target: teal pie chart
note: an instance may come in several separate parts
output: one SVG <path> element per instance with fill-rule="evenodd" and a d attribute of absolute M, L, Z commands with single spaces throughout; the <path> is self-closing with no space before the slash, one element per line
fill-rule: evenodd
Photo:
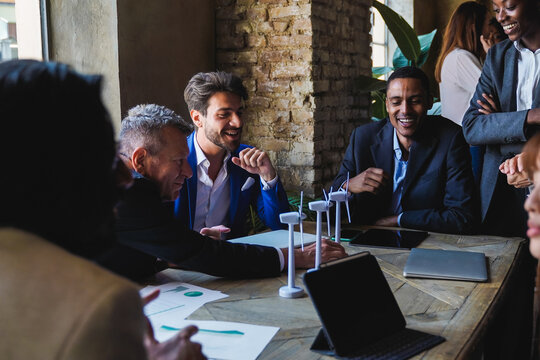
<path fill-rule="evenodd" d="M 185 296 L 192 297 L 198 297 L 203 295 L 203 293 L 199 291 L 191 291 L 184 293 Z"/>

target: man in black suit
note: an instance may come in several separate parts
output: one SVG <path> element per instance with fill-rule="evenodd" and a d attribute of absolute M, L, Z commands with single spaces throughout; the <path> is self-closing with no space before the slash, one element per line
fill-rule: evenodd
<path fill-rule="evenodd" d="M 396 70 L 388 79 L 386 105 L 389 117 L 354 129 L 340 170 L 334 181 L 334 188 L 346 187 L 347 172 L 351 177 L 347 188 L 352 195 L 351 204 L 355 223 L 402 227 L 448 233 L 466 233 L 472 231 L 476 223 L 474 193 L 474 182 L 472 174 L 469 148 L 465 141 L 460 127 L 439 116 L 428 116 L 427 111 L 432 105 L 427 77 L 419 68 L 405 67 Z"/>
<path fill-rule="evenodd" d="M 286 268 L 288 249 L 231 243 L 201 235 L 175 220 L 172 207 L 186 179 L 192 176 L 192 170 L 187 160 L 189 153 L 186 137 L 192 130 L 191 124 L 185 121 L 171 110 L 161 106 L 150 104 L 133 107 L 123 121 L 120 136 L 120 154 L 125 165 L 134 173 L 134 183 L 126 192 L 116 208 L 117 221 L 116 226 L 117 246 L 101 256 L 98 262 L 121 274 L 135 279 L 153 274 L 171 263 L 182 268 L 206 273 L 217 276 L 254 278 L 261 277 L 277 276 Z M 308 268 L 313 266 L 315 254 L 314 244 L 302 250 L 296 249 L 294 253 L 296 268 Z M 346 256 L 344 249 L 334 242 L 324 241 L 322 255 L 324 261 Z M 219 236 L 219 229 L 214 235 Z"/>

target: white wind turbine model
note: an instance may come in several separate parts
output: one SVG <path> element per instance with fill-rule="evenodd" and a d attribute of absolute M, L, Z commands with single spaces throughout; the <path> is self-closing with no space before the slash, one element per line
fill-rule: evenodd
<path fill-rule="evenodd" d="M 329 196 L 330 200 L 335 201 L 336 203 L 336 211 L 335 234 L 335 241 L 340 244 L 341 236 L 341 202 L 345 202 L 348 218 L 349 223 L 351 222 L 349 206 L 348 199 L 349 197 L 348 192 L 349 176 L 349 172 L 347 175 L 346 188 L 344 191 L 340 186 L 340 189 L 334 192 L 330 192 Z"/>
<path fill-rule="evenodd" d="M 322 213 L 326 212 L 327 216 L 328 230 L 328 235 L 330 238 L 330 227 L 329 208 L 333 205 L 328 197 L 326 193 L 323 188 L 325 200 L 321 200 L 315 201 L 309 203 L 309 209 L 317 212 L 316 233 L 316 246 L 315 269 L 317 269 L 320 267 L 321 259 L 321 253 L 322 231 Z"/>
<path fill-rule="evenodd" d="M 301 297 L 304 293 L 303 289 L 295 286 L 295 271 L 294 248 L 294 225 L 299 224 L 301 233 L 302 245 L 303 247 L 303 229 L 302 220 L 306 218 L 306 215 L 302 213 L 303 192 L 302 190 L 300 204 L 298 212 L 289 212 L 280 214 L 280 223 L 288 224 L 289 234 L 288 259 L 288 285 L 284 286 L 279 289 L 279 293 L 280 297 L 293 298 Z"/>

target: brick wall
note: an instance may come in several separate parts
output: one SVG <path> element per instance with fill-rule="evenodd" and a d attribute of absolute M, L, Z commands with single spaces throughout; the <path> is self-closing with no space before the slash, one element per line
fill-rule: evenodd
<path fill-rule="evenodd" d="M 317 161 L 315 177 L 317 181 L 315 191 L 320 193 L 320 184 L 329 187 L 338 171 L 352 131 L 358 125 L 368 121 L 370 100 L 368 96 L 353 93 L 355 79 L 358 75 L 371 75 L 371 48 L 370 0 L 336 0 L 330 1 L 314 0 L 312 6 L 313 42 L 313 71 L 315 106 L 315 157 Z"/>
<path fill-rule="evenodd" d="M 359 74 L 370 74 L 371 64 L 369 6 L 370 0 L 336 0 L 332 1 L 288 0 L 216 0 L 216 65 L 218 69 L 233 72 L 243 78 L 250 95 L 245 114 L 245 129 L 243 141 L 261 148 L 269 153 L 287 190 L 292 191 L 304 190 L 309 196 L 319 196 L 323 185 L 328 185 L 336 174 L 348 141 L 348 137 L 353 127 L 368 120 L 369 99 L 365 96 L 355 96 L 352 92 L 352 79 Z"/>

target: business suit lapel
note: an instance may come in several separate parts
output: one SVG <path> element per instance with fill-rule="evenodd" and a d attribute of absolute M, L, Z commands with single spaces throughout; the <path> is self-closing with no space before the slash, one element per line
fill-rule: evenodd
<path fill-rule="evenodd" d="M 194 228 L 193 227 L 196 207 L 197 185 L 198 180 L 197 167 L 197 161 L 196 152 L 194 146 L 194 140 L 195 132 L 193 132 L 187 139 L 189 149 L 188 162 L 190 164 L 193 174 L 191 178 L 187 179 L 188 207 L 190 223 L 190 229 Z"/>
<path fill-rule="evenodd" d="M 540 82 L 536 85 L 535 90 L 535 92 L 533 96 L 533 99 L 532 108 L 540 108 Z"/>
<path fill-rule="evenodd" d="M 371 210 L 381 215 L 386 213 L 386 209 L 391 202 L 392 192 L 392 182 L 394 171 L 393 167 L 394 162 L 393 147 L 393 129 L 394 129 L 389 120 L 387 123 L 377 134 L 377 140 L 370 148 L 375 167 L 382 169 L 390 176 L 388 183 L 377 196 L 376 206 L 377 207 Z"/>
<path fill-rule="evenodd" d="M 389 120 L 388 120 L 386 125 L 377 133 L 377 140 L 370 148 L 375 167 L 383 169 L 385 172 L 391 176 L 393 175 L 393 129 L 394 129 Z"/>
<path fill-rule="evenodd" d="M 428 132 L 427 136 L 423 136 L 419 141 L 415 141 L 411 147 L 407 167 L 407 171 L 404 182 L 403 190 L 403 194 L 406 194 L 408 190 L 416 180 L 425 164 L 429 161 L 436 148 L 438 141 L 438 139 L 431 137 Z M 429 121 L 429 119 L 425 119 L 424 121 Z"/>
<path fill-rule="evenodd" d="M 230 195 L 229 216 L 229 224 L 232 225 L 236 216 L 239 207 L 239 203 L 241 194 L 241 188 L 244 182 L 246 177 L 240 167 L 231 162 L 232 157 L 239 156 L 236 151 L 227 162 L 227 169 L 229 176 Z M 255 186 L 256 184 L 252 185 Z"/>
<path fill-rule="evenodd" d="M 517 69 L 517 62 L 518 52 L 513 45 L 510 50 L 506 52 L 505 59 L 504 73 L 502 87 L 501 91 L 501 95 L 499 99 L 502 111 L 515 111 L 517 106 L 516 103 L 517 79 L 518 78 Z"/>

